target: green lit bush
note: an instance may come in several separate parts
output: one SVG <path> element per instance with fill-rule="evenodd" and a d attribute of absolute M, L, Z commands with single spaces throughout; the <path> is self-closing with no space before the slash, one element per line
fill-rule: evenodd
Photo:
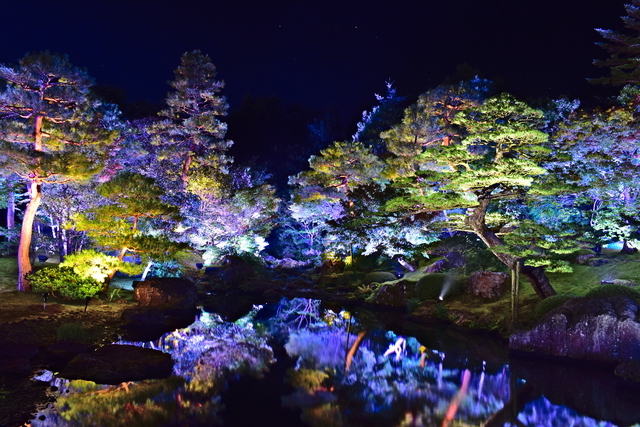
<path fill-rule="evenodd" d="M 534 311 L 534 316 L 537 320 L 553 309 L 564 304 L 568 300 L 574 298 L 573 296 L 565 295 L 555 295 L 546 298 L 538 303 Z"/>
<path fill-rule="evenodd" d="M 87 297 L 94 297 L 102 290 L 103 284 L 92 278 L 85 278 L 74 272 L 73 268 L 69 267 L 55 267 L 44 268 L 27 276 L 35 292 L 47 292 L 52 295 L 70 299 L 83 299 Z"/>
<path fill-rule="evenodd" d="M 416 296 L 420 301 L 429 300 L 435 300 L 439 298 L 445 286 L 445 298 L 458 295 L 463 291 L 463 283 L 450 273 L 432 273 L 424 276 L 419 279 L 415 286 Z"/>
<path fill-rule="evenodd" d="M 144 266 L 122 261 L 116 257 L 99 252 L 92 249 L 86 249 L 66 256 L 65 260 L 60 265 L 61 268 L 70 268 L 78 275 L 85 278 L 92 278 L 99 282 L 104 282 L 106 278 L 113 274 L 116 270 L 128 275 L 137 275 L 142 273 Z"/>

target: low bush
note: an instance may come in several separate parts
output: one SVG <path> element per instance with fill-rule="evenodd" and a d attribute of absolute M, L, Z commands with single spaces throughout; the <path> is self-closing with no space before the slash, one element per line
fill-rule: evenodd
<path fill-rule="evenodd" d="M 93 297 L 99 293 L 103 288 L 103 284 L 92 278 L 86 278 L 79 275 L 70 267 L 59 267 L 55 266 L 41 269 L 27 277 L 31 284 L 34 292 L 47 292 L 55 296 L 71 299 L 83 299 L 87 297 Z"/>
<path fill-rule="evenodd" d="M 623 285 L 609 284 L 605 284 L 594 288 L 584 295 L 585 297 L 598 298 L 608 298 L 618 296 L 625 296 L 640 304 L 640 291 L 628 286 Z"/>
<path fill-rule="evenodd" d="M 555 295 L 546 298 L 538 303 L 534 311 L 534 318 L 539 319 L 544 315 L 553 309 L 564 304 L 568 300 L 576 297 L 573 296 L 564 295 Z"/>

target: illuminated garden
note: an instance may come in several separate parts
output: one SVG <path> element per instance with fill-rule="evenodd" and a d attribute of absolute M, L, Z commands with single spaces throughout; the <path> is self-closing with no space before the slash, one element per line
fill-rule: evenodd
<path fill-rule="evenodd" d="M 246 118 L 274 107 L 273 101 L 248 99 L 239 113 L 230 115 L 223 82 L 209 56 L 197 50 L 181 55 L 163 107 L 153 113 L 129 110 L 66 56 L 46 51 L 27 54 L 15 64 L 0 64 L 0 206 L 5 214 L 0 232 L 0 426 L 232 426 L 255 425 L 320 426 L 640 426 L 640 253 L 640 74 L 636 37 L 600 29 L 608 59 L 595 62 L 611 74 L 593 83 L 616 86 L 616 94 L 590 106 L 571 98 L 524 100 L 498 90 L 499 84 L 475 75 L 429 88 L 415 99 L 400 95 L 390 81 L 345 139 L 332 139 L 330 116 L 320 114 L 297 122 L 307 138 L 289 147 L 274 146 L 268 161 L 247 155 L 227 134 L 247 135 L 263 128 Z M 630 32 L 640 29 L 640 4 L 635 0 L 623 22 Z"/>

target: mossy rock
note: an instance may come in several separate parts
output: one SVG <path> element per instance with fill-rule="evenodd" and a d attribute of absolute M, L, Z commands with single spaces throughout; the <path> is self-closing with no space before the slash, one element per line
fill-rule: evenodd
<path fill-rule="evenodd" d="M 544 315 L 553 309 L 564 304 L 569 299 L 575 298 L 575 296 L 565 295 L 555 295 L 546 298 L 538 303 L 534 311 L 534 318 L 539 319 Z"/>
<path fill-rule="evenodd" d="M 397 280 L 396 276 L 390 272 L 382 271 L 374 271 L 366 274 L 362 280 L 363 285 L 368 285 L 372 283 L 383 283 Z"/>
<path fill-rule="evenodd" d="M 585 297 L 594 298 L 607 298 L 619 296 L 625 296 L 629 298 L 635 302 L 640 305 L 640 291 L 628 286 L 623 285 L 611 284 L 605 284 L 597 287 L 591 290 L 585 294 Z"/>
<path fill-rule="evenodd" d="M 446 292 L 447 297 L 458 295 L 463 292 L 463 282 L 456 277 L 446 273 L 433 273 L 424 276 L 418 280 L 415 286 L 416 297 L 421 301 L 428 300 L 437 300 L 441 295 L 442 291 L 445 286 L 447 287 Z"/>

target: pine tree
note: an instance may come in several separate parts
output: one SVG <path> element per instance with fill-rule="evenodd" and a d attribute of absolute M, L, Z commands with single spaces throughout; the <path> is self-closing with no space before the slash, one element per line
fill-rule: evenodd
<path fill-rule="evenodd" d="M 601 60 L 595 60 L 594 65 L 604 68 L 610 68 L 610 76 L 590 80 L 594 83 L 600 83 L 614 85 L 640 84 L 640 0 L 632 0 L 632 4 L 624 4 L 628 16 L 621 17 L 625 28 L 629 30 L 629 34 L 624 34 L 616 31 L 597 28 L 596 30 L 607 41 L 596 43 L 610 54 L 609 58 Z"/>
<path fill-rule="evenodd" d="M 182 54 L 180 66 L 174 71 L 175 79 L 169 83 L 174 90 L 167 95 L 166 102 L 169 107 L 158 114 L 165 119 L 151 127 L 150 131 L 154 136 L 153 143 L 160 147 L 159 157 L 180 168 L 180 178 L 185 188 L 192 168 L 204 165 L 225 169 L 228 160 L 224 153 L 231 147 L 232 142 L 224 139 L 228 127 L 218 118 L 227 114 L 228 105 L 225 97 L 217 95 L 224 86 L 224 82 L 215 79 L 216 69 L 209 57 L 196 50 Z"/>
<path fill-rule="evenodd" d="M 89 89 L 93 82 L 84 70 L 74 67 L 65 56 L 45 52 L 29 54 L 21 59 L 17 66 L 0 66 L 0 77 L 7 81 L 7 87 L 0 95 L 0 130 L 2 165 L 5 169 L 15 173 L 27 182 L 29 193 L 29 200 L 25 209 L 21 229 L 18 258 L 19 273 L 18 290 L 31 291 L 26 275 L 32 270 L 29 254 L 34 220 L 42 198 L 42 185 L 60 183 L 86 179 L 99 171 L 105 155 L 105 148 L 118 136 L 103 125 L 100 104 L 91 98 Z"/>
<path fill-rule="evenodd" d="M 525 197 L 537 178 L 547 172 L 540 164 L 549 157 L 550 150 L 547 146 L 548 135 L 538 129 L 543 125 L 543 112 L 532 108 L 508 95 L 504 94 L 459 112 L 450 119 L 451 125 L 456 126 L 461 134 L 457 142 L 450 144 L 427 144 L 417 157 L 420 167 L 415 173 L 404 178 L 395 180 L 394 185 L 404 191 L 404 195 L 390 200 L 387 204 L 387 209 L 392 212 L 403 212 L 408 215 L 465 208 L 467 213 L 458 216 L 457 228 L 474 233 L 491 249 L 503 247 L 504 241 L 488 222 L 489 209 L 499 200 Z M 527 276 L 538 295 L 542 298 L 556 294 L 541 268 L 524 266 L 522 273 Z M 523 260 L 512 254 L 494 250 L 495 256 L 512 270 Z M 450 215 L 454 220 L 457 215 Z"/>

